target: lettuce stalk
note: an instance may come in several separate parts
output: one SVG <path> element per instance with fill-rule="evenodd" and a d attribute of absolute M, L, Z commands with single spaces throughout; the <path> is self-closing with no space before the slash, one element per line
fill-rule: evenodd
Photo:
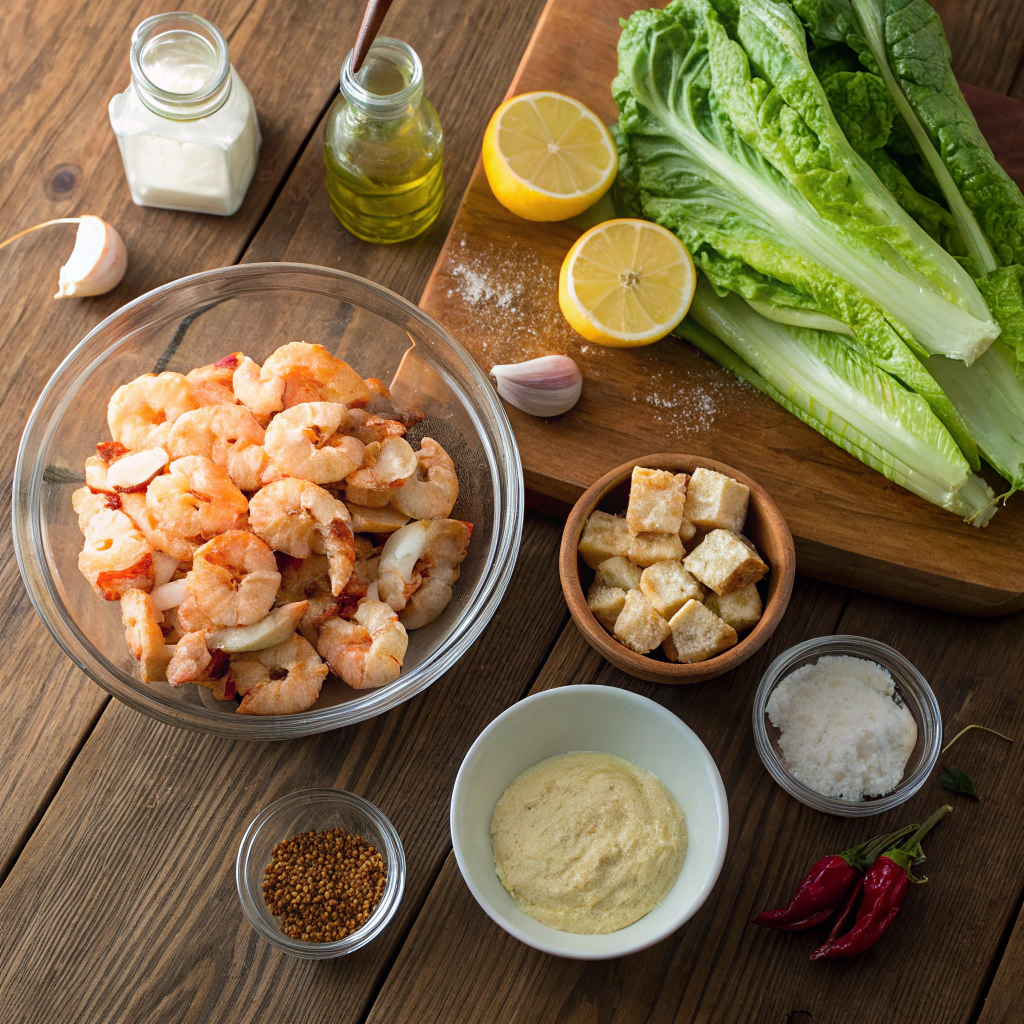
<path fill-rule="evenodd" d="M 905 389 L 849 345 L 843 337 L 827 332 L 782 325 L 763 317 L 736 295 L 719 296 L 702 276 L 689 314 L 676 331 L 713 359 L 766 394 L 838 446 L 900 486 L 982 527 L 996 511 L 993 491 L 972 470 L 947 430 L 922 398 Z"/>

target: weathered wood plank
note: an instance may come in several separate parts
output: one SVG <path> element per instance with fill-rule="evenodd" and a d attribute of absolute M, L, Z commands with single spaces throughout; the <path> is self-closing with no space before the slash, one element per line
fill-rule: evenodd
<path fill-rule="evenodd" d="M 841 594 L 800 580 L 791 608 L 766 653 L 724 680 L 692 688 L 659 688 L 629 680 L 595 659 L 570 625 L 556 646 L 534 688 L 565 682 L 606 682 L 642 691 L 672 709 L 697 731 L 719 763 L 730 799 L 730 847 L 722 877 L 705 907 L 675 936 L 625 961 L 585 964 L 539 955 L 507 936 L 478 909 L 450 857 L 369 1016 L 371 1024 L 420 1021 L 575 1022 L 799 1021 L 803 1024 L 852 1024 L 857 1021 L 899 1020 L 914 1024 L 969 1021 L 981 996 L 1024 881 L 1024 868 L 1016 854 L 1024 831 L 1022 751 L 996 741 L 959 744 L 947 758 L 971 773 L 983 795 L 979 805 L 958 799 L 955 813 L 928 843 L 930 886 L 911 893 L 900 920 L 878 950 L 855 961 L 812 965 L 806 958 L 821 934 L 796 936 L 762 931 L 747 923 L 758 910 L 783 902 L 801 875 L 819 856 L 927 813 L 949 797 L 934 778 L 902 811 L 864 823 L 832 818 L 810 811 L 778 790 L 762 767 L 752 743 L 749 719 L 751 693 L 769 658 L 796 641 L 833 630 L 873 636 L 897 647 L 920 667 L 937 692 L 949 734 L 973 720 L 1013 732 L 1024 716 L 1024 699 L 1015 685 L 1024 648 L 1021 616 L 993 622 L 972 622 L 857 596 L 840 618 Z M 1002 1006 L 1016 1008 L 1012 985 L 1019 972 L 1009 974 Z"/>
<path fill-rule="evenodd" d="M 1024 95 L 1012 87 L 1024 58 L 1024 6 L 1011 0 L 928 0 L 940 15 L 953 52 L 953 68 L 958 78 L 979 87 L 1024 99 Z"/>
<path fill-rule="evenodd" d="M 448 851 L 447 799 L 462 756 L 479 730 L 526 691 L 566 620 L 556 570 L 558 527 L 532 516 L 524 535 L 522 556 L 507 596 L 486 633 L 456 667 L 429 690 L 387 714 L 351 728 L 298 742 L 256 745 L 187 733 L 155 723 L 112 701 L 0 891 L 0 1017 L 12 1024 L 100 1021 L 359 1021 L 391 954 L 415 916 Z M 367 796 L 391 818 L 403 839 L 408 863 L 407 889 L 396 920 L 372 946 L 339 962 L 317 964 L 286 957 L 259 939 L 244 919 L 234 888 L 234 859 L 243 830 L 260 808 L 286 792 L 312 786 L 340 786 Z"/>
<path fill-rule="evenodd" d="M 1014 927 L 984 1002 L 977 1024 L 1017 1024 L 1021 1015 L 1021 995 L 1024 990 L 1024 912 L 1018 914 Z"/>

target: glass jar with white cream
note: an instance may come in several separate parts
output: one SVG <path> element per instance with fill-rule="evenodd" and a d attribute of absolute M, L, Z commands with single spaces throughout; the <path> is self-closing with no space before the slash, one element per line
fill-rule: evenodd
<path fill-rule="evenodd" d="M 152 16 L 141 23 L 132 35 L 130 58 L 132 81 L 125 91 L 109 100 L 109 117 L 117 137 L 132 198 L 137 205 L 227 215 L 238 211 L 256 169 L 261 138 L 253 100 L 230 61 L 227 42 L 217 27 L 197 15 L 179 12 Z"/>

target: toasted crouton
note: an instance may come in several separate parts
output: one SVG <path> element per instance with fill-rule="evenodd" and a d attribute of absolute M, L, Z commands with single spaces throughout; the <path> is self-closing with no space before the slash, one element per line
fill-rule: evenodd
<path fill-rule="evenodd" d="M 646 654 L 658 647 L 669 635 L 671 631 L 668 622 L 655 611 L 647 597 L 639 590 L 632 590 L 627 593 L 623 608 L 615 623 L 613 632 L 616 639 L 625 646 L 640 654 Z"/>
<path fill-rule="evenodd" d="M 706 603 L 707 607 L 738 632 L 746 631 L 756 625 L 762 614 L 762 602 L 755 584 L 750 584 L 721 597 L 714 593 L 709 594 Z"/>
<path fill-rule="evenodd" d="M 696 533 L 696 526 L 684 516 L 681 521 L 679 532 L 679 536 L 684 543 L 692 539 Z"/>
<path fill-rule="evenodd" d="M 646 567 L 660 561 L 681 559 L 684 551 L 682 541 L 678 533 L 640 533 L 633 536 L 627 551 L 628 558 L 639 566 Z"/>
<path fill-rule="evenodd" d="M 746 517 L 749 495 L 748 487 L 720 473 L 702 468 L 696 468 L 688 484 L 684 513 L 686 518 L 697 527 L 705 529 L 723 529 L 738 532 L 742 530 Z"/>
<path fill-rule="evenodd" d="M 584 528 L 578 547 L 579 552 L 588 566 L 596 570 L 601 562 L 618 555 L 626 555 L 632 539 L 626 520 L 601 511 L 595 511 L 590 516 Z"/>
<path fill-rule="evenodd" d="M 738 640 L 737 632 L 697 600 L 689 600 L 669 621 L 670 635 L 664 642 L 663 648 L 669 660 L 687 663 L 702 662 L 734 646 Z"/>
<path fill-rule="evenodd" d="M 750 584 L 755 583 L 767 574 L 768 568 L 751 543 L 733 531 L 717 529 L 712 531 L 683 560 L 684 567 L 699 581 L 719 595 L 724 596 Z"/>
<path fill-rule="evenodd" d="M 686 496 L 686 475 L 636 466 L 632 471 L 630 493 L 626 516 L 626 520 L 632 533 L 679 533 Z"/>
<path fill-rule="evenodd" d="M 702 601 L 704 597 L 704 589 L 683 566 L 680 560 L 657 562 L 643 570 L 640 582 L 640 589 L 646 595 L 657 612 L 668 620 L 690 599 Z"/>
<path fill-rule="evenodd" d="M 587 597 L 588 607 L 600 623 L 611 632 L 614 628 L 618 617 L 621 612 L 625 602 L 627 591 L 621 588 L 595 584 L 590 587 Z"/>
<path fill-rule="evenodd" d="M 620 588 L 626 591 L 639 587 L 643 570 L 624 556 L 616 556 L 601 562 L 596 571 L 595 585 Z"/>

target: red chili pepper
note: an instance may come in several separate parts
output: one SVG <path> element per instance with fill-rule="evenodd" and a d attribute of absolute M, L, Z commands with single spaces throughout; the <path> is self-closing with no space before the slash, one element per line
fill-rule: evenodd
<path fill-rule="evenodd" d="M 951 805 L 942 805 L 902 846 L 889 848 L 881 854 L 864 876 L 862 897 L 855 924 L 846 933 L 828 941 L 811 954 L 811 960 L 854 956 L 869 949 L 881 938 L 900 910 L 910 881 L 923 882 L 912 874 L 911 868 L 924 858 L 920 842 L 943 816 L 952 811 Z"/>
<path fill-rule="evenodd" d="M 754 919 L 753 924 L 780 930 L 795 931 L 808 929 L 825 920 L 840 905 L 880 852 L 917 826 L 910 825 L 896 832 L 874 837 L 855 847 L 838 854 L 825 857 L 818 861 L 799 885 L 789 903 L 784 907 L 763 912 Z"/>
<path fill-rule="evenodd" d="M 838 913 L 827 938 L 825 942 L 831 942 L 850 929 L 856 918 L 857 908 L 863 892 L 864 878 L 862 876 L 851 891 Z"/>

